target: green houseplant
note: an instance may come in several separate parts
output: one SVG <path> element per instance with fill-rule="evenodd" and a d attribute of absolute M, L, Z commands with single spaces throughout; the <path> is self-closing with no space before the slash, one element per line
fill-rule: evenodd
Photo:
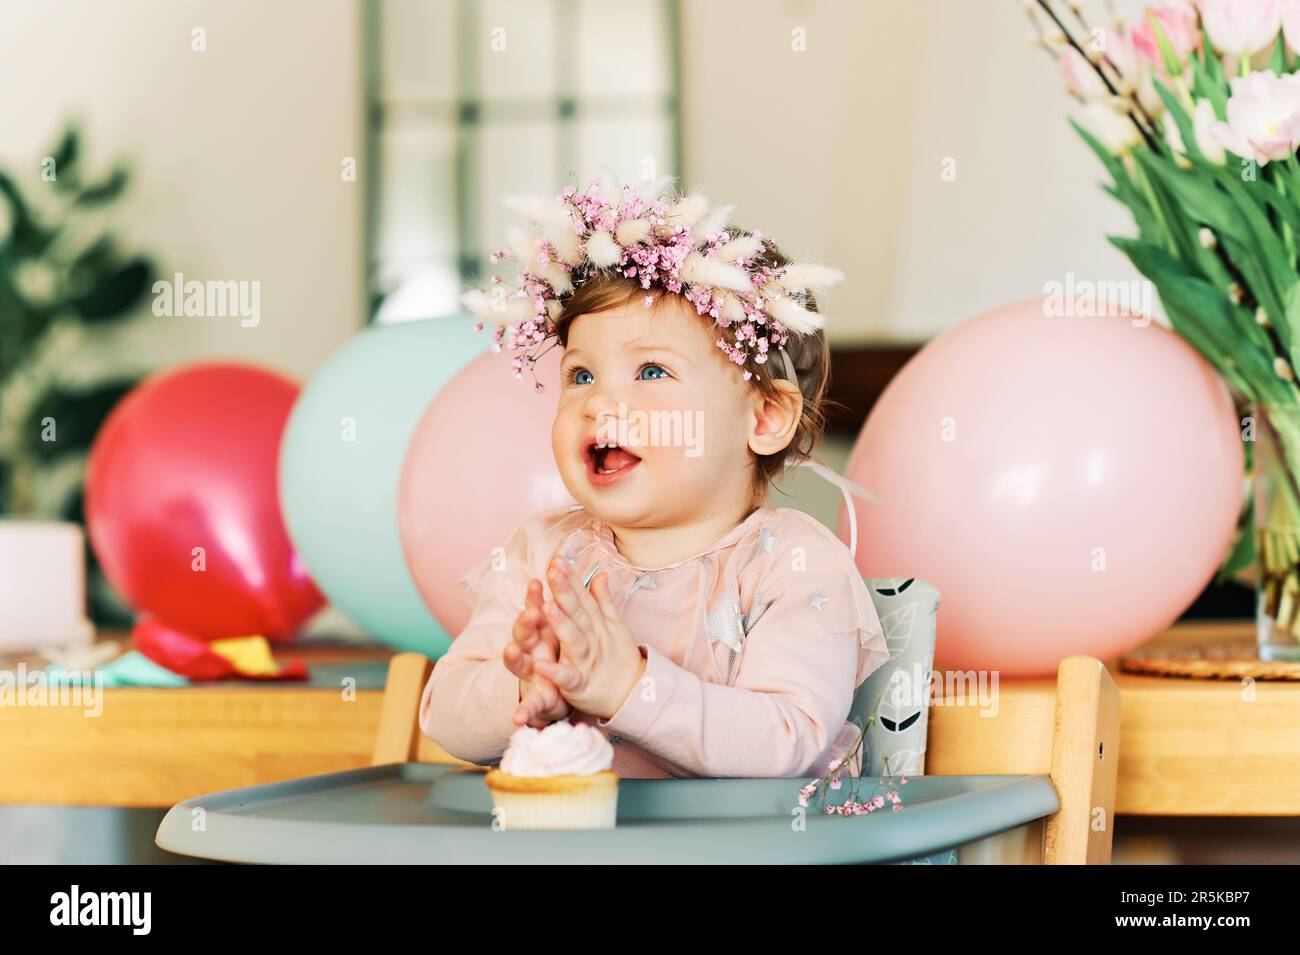
<path fill-rule="evenodd" d="M 20 171 L 0 169 L 0 516 L 82 521 L 82 484 L 86 456 L 97 430 L 113 406 L 138 380 L 138 372 L 120 369 L 95 371 L 88 357 L 99 340 L 126 321 L 146 298 L 154 278 L 154 264 L 146 257 L 125 251 L 103 224 L 107 212 L 125 191 L 130 176 L 121 165 L 96 178 L 86 171 L 78 128 L 68 125 L 53 150 Z M 103 623 L 125 619 L 92 564 L 88 578 L 92 615 Z"/>

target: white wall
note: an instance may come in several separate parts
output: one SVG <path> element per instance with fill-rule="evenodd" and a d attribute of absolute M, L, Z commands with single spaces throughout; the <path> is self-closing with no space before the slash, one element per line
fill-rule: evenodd
<path fill-rule="evenodd" d="M 134 186 L 112 215 L 129 248 L 152 252 L 165 276 L 181 270 L 188 279 L 261 281 L 261 319 L 258 327 L 241 327 L 239 318 L 147 318 L 127 336 L 115 355 L 163 362 L 207 355 L 243 356 L 305 377 L 364 320 L 363 253 L 363 177 L 344 183 L 340 173 L 343 156 L 364 159 L 359 6 L 355 0 L 128 0 L 6 0 L 0 7 L 0 164 L 22 175 L 28 192 L 41 186 L 38 163 L 70 115 L 83 119 L 86 153 L 100 169 L 119 157 L 130 162 Z M 192 29 L 206 30 L 206 52 L 192 51 Z"/>
<path fill-rule="evenodd" d="M 846 271 L 848 281 L 824 298 L 828 337 L 840 343 L 893 339 L 922 340 L 998 304 L 1042 294 L 1044 283 L 1072 271 L 1079 278 L 1130 279 L 1138 275 L 1103 236 L 1132 229 L 1125 212 L 1096 187 L 1104 172 L 1065 120 L 1069 103 L 1050 60 L 1028 42 L 1030 26 L 1017 0 L 683 0 L 684 162 L 691 182 L 701 184 L 717 202 L 738 202 L 737 221 L 769 232 L 788 254 L 815 256 Z M 946 157 L 956 159 L 956 182 L 940 179 Z M 792 50 L 792 30 L 804 29 L 806 52 Z"/>
<path fill-rule="evenodd" d="M 690 180 L 719 202 L 737 204 L 736 221 L 768 231 L 788 253 L 843 267 L 849 281 L 825 298 L 835 342 L 925 339 L 996 304 L 1040 294 L 1045 282 L 1063 277 L 1125 279 L 1137 275 L 1103 236 L 1132 230 L 1125 212 L 1096 188 L 1103 171 L 1065 122 L 1068 103 L 1050 61 L 1027 42 L 1028 25 L 1016 0 L 682 0 L 684 162 Z M 132 349 L 158 361 L 214 353 L 258 358 L 304 376 L 364 320 L 362 183 L 340 180 L 342 157 L 362 157 L 363 107 L 359 0 L 120 0 L 5 0 L 0 15 L 0 162 L 32 172 L 68 114 L 84 117 L 89 155 L 104 165 L 119 155 L 132 161 L 136 183 L 118 218 L 126 236 L 190 278 L 261 280 L 263 319 L 258 329 L 241 328 L 235 319 L 149 319 L 130 338 Z M 207 52 L 191 51 L 191 29 L 206 28 Z M 941 163 L 956 160 L 957 181 L 942 181 Z M 792 50 L 795 29 L 802 29 L 806 50 Z"/>

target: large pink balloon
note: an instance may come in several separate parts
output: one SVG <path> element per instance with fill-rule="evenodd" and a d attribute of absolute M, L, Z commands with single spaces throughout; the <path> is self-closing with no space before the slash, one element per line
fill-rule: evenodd
<path fill-rule="evenodd" d="M 849 458 L 849 476 L 878 494 L 880 502 L 855 504 L 859 527 L 858 567 L 866 577 L 917 576 L 933 582 L 941 593 L 935 667 L 998 670 L 1007 676 L 1052 675 L 1062 657 L 1083 653 L 1105 659 L 1126 652 L 1175 621 L 1208 583 L 1230 547 L 1243 493 L 1243 450 L 1231 396 L 1213 369 L 1180 338 L 1155 323 L 1142 326 L 1125 317 L 1048 317 L 1040 300 L 997 309 L 945 333 L 927 345 L 894 377 L 872 410 Z M 841 509 L 840 536 L 847 541 L 847 512 Z"/>
<path fill-rule="evenodd" d="M 324 602 L 292 547 L 281 516 L 276 477 L 280 438 L 300 386 L 280 374 L 241 363 L 202 363 L 159 373 L 139 385 L 114 409 L 97 436 L 89 458 L 86 483 L 86 517 L 90 540 L 110 582 L 136 610 L 146 611 L 175 628 L 207 639 L 251 635 L 288 639 Z"/>
<path fill-rule="evenodd" d="M 551 348 L 534 369 L 545 390 L 536 393 L 530 373 L 518 382 L 513 377 L 507 352 L 479 356 L 445 386 L 423 416 L 408 447 L 398 490 L 398 519 L 403 552 L 419 592 L 441 625 L 452 635 L 460 634 L 473 610 L 456 585 L 472 565 L 488 557 L 526 517 L 538 511 L 574 503 L 563 484 L 552 453 L 551 432 L 559 399 L 559 348 Z"/>

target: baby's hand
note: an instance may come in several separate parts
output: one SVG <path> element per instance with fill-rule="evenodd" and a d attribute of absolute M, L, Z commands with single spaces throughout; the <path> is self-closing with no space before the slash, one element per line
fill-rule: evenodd
<path fill-rule="evenodd" d="M 551 680 L 537 673 L 535 665 L 538 660 L 554 662 L 560 658 L 559 642 L 542 612 L 542 584 L 534 578 L 529 582 L 524 609 L 516 619 L 512 632 L 512 638 L 503 651 L 503 664 L 520 680 L 520 702 L 512 717 L 516 726 L 528 725 L 541 729 L 551 722 L 566 718 L 572 709 Z"/>
<path fill-rule="evenodd" d="M 618 711 L 643 673 L 646 663 L 635 638 L 619 618 L 608 588 L 607 574 L 600 572 L 592 579 L 591 592 L 576 583 L 564 561 L 552 559 L 548 574 L 555 601 L 544 606 L 546 616 L 560 642 L 561 658 L 557 661 L 535 659 L 536 672 L 548 678 L 570 704 L 601 719 L 609 719 Z"/>

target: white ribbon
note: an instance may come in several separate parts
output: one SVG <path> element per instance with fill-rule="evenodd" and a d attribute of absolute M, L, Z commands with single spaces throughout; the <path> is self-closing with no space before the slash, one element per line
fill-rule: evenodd
<path fill-rule="evenodd" d="M 850 550 L 852 555 L 856 556 L 857 533 L 856 512 L 850 495 L 872 502 L 879 502 L 878 496 L 836 472 L 822 463 L 811 458 L 800 460 L 793 456 L 788 456 L 785 461 L 786 467 L 799 466 L 808 467 L 820 476 L 840 488 L 848 511 L 850 527 Z"/>
<path fill-rule="evenodd" d="M 873 493 L 837 473 L 825 465 L 811 458 L 797 460 L 793 455 L 785 459 L 785 467 L 798 466 L 808 467 L 829 482 L 840 488 L 848 511 L 850 526 L 850 548 L 852 556 L 856 556 L 857 531 L 856 514 L 850 495 L 872 502 L 878 502 L 879 498 Z M 778 347 L 778 351 L 782 358 L 783 376 L 797 387 L 800 387 L 794 364 L 783 347 Z"/>

